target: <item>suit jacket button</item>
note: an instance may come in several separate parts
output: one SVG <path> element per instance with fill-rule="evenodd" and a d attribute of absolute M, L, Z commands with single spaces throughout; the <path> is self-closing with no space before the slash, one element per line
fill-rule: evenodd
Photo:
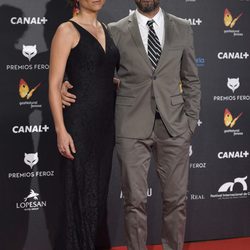
<path fill-rule="evenodd" d="M 153 80 L 156 80 L 157 77 L 154 75 L 152 77 Z"/>

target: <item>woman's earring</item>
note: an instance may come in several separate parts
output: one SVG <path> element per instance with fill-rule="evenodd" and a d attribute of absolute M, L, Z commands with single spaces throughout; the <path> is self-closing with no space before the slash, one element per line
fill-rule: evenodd
<path fill-rule="evenodd" d="M 75 0 L 74 3 L 73 16 L 76 16 L 79 12 L 80 8 L 79 5 L 79 1 L 77 0 Z"/>

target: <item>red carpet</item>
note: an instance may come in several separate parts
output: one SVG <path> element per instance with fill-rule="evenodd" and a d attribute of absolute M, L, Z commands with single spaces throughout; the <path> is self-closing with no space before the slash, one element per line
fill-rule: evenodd
<path fill-rule="evenodd" d="M 186 243 L 184 249 L 182 250 L 250 250 L 250 238 L 238 238 L 234 239 L 222 240 L 210 241 L 198 242 L 190 243 Z M 162 246 L 158 246 L 154 245 L 156 246 L 148 246 L 148 250 L 162 250 Z M 111 249 L 114 250 L 127 250 L 127 248 L 125 247 L 115 247 Z"/>

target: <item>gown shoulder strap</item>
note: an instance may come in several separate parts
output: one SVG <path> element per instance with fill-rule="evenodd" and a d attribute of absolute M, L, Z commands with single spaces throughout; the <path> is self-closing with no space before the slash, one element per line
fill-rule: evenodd
<path fill-rule="evenodd" d="M 107 25 L 105 23 L 101 22 L 102 26 L 107 30 Z"/>
<path fill-rule="evenodd" d="M 69 22 L 71 22 L 76 29 L 80 34 L 82 33 L 83 29 L 78 23 L 72 20 L 69 20 Z"/>

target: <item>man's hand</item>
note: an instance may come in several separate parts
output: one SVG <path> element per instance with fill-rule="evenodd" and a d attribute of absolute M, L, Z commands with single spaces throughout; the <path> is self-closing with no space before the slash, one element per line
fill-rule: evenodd
<path fill-rule="evenodd" d="M 67 81 L 65 81 L 62 85 L 61 91 L 61 95 L 63 108 L 65 108 L 65 106 L 71 106 L 72 103 L 75 103 L 76 99 L 76 96 L 72 94 L 69 92 L 68 91 L 68 90 L 73 88 L 73 86 Z"/>

